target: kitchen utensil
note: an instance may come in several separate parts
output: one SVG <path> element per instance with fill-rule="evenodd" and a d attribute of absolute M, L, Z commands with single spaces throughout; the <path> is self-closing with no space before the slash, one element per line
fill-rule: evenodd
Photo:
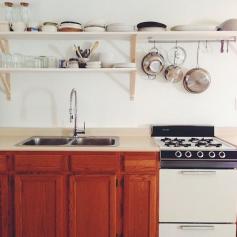
<path fill-rule="evenodd" d="M 154 46 L 148 54 L 144 56 L 143 60 L 142 61 L 142 65 L 141 65 L 143 70 L 148 76 L 149 79 L 155 79 L 158 74 L 162 72 L 165 66 L 165 62 L 164 58 L 159 52 L 154 43 Z"/>
<path fill-rule="evenodd" d="M 173 27 L 172 26 L 171 31 L 215 31 L 217 30 L 217 26 L 211 25 L 178 25 Z"/>
<path fill-rule="evenodd" d="M 236 31 L 237 29 L 237 19 L 230 19 L 225 21 L 223 23 L 217 27 L 217 30 L 220 31 Z"/>
<path fill-rule="evenodd" d="M 98 48 L 99 44 L 99 41 L 94 42 L 91 46 L 89 51 L 89 55 L 88 56 L 92 57 L 92 56 L 97 48 Z"/>
<path fill-rule="evenodd" d="M 80 51 L 76 45 L 74 45 L 74 48 L 78 57 L 81 58 L 83 58 L 83 56 L 82 56 Z"/>
<path fill-rule="evenodd" d="M 146 22 L 142 22 L 138 24 L 137 25 L 138 31 L 162 31 L 166 30 L 167 26 L 165 24 L 157 22 L 152 21 L 148 21 Z"/>
<path fill-rule="evenodd" d="M 187 55 L 187 54 L 184 48 L 180 46 L 177 45 L 177 41 L 176 44 L 176 46 L 172 48 L 168 51 L 168 59 L 169 63 L 173 64 L 175 61 L 175 64 L 179 66 L 180 65 L 181 65 L 185 62 Z"/>
<path fill-rule="evenodd" d="M 211 77 L 209 73 L 204 69 L 199 67 L 199 58 L 200 46 L 200 42 L 198 42 L 197 55 L 197 64 L 196 68 L 194 68 L 188 71 L 185 76 L 183 82 L 184 87 L 188 92 L 193 93 L 201 93 L 205 91 L 209 86 L 211 81 Z"/>
<path fill-rule="evenodd" d="M 184 76 L 183 70 L 182 69 L 179 65 L 181 65 L 181 64 L 178 65 L 177 63 L 176 59 L 177 60 L 179 49 L 181 52 L 185 52 L 183 48 L 180 47 L 180 49 L 179 48 L 176 41 L 176 44 L 172 51 L 174 53 L 173 60 L 173 64 L 168 66 L 165 70 L 164 75 L 165 79 L 170 82 L 178 82 L 182 80 Z M 184 61 L 181 61 L 182 65 L 184 63 Z"/>

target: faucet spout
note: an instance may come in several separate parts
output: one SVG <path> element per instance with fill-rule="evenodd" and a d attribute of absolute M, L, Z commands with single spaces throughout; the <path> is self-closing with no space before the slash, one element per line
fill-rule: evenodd
<path fill-rule="evenodd" d="M 75 88 L 74 87 L 71 91 L 70 96 L 70 103 L 69 112 L 70 118 L 70 122 L 71 124 L 74 118 L 74 123 L 73 136 L 76 137 L 79 135 L 77 134 L 84 134 L 85 132 L 85 125 L 84 123 L 84 128 L 83 130 L 79 130 L 77 127 L 77 120 L 78 116 L 77 105 L 78 104 L 77 99 L 77 92 Z M 74 99 L 74 110 L 73 107 L 73 97 Z"/>

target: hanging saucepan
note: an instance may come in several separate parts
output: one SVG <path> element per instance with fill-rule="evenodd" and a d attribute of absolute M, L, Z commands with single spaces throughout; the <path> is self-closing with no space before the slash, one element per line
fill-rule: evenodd
<path fill-rule="evenodd" d="M 193 93 L 201 93 L 208 89 L 209 86 L 211 82 L 211 77 L 207 70 L 204 69 L 199 67 L 199 56 L 200 46 L 200 42 L 198 43 L 197 54 L 197 64 L 196 68 L 194 68 L 188 71 L 185 76 L 183 82 L 184 87 L 188 92 Z"/>
<path fill-rule="evenodd" d="M 143 60 L 142 61 L 142 65 L 141 65 L 143 70 L 148 76 L 149 79 L 155 79 L 157 75 L 161 73 L 163 70 L 165 66 L 165 60 L 164 58 L 159 52 L 155 45 L 154 46 L 148 54 L 144 56 Z"/>
<path fill-rule="evenodd" d="M 184 62 L 186 58 L 186 52 L 182 47 L 178 47 L 176 41 L 176 46 L 170 50 L 170 54 L 168 54 L 168 58 L 170 62 L 172 61 L 173 63 L 166 68 L 164 74 L 165 79 L 170 82 L 178 82 L 182 80 L 183 80 L 184 74 L 183 70 L 181 66 Z"/>

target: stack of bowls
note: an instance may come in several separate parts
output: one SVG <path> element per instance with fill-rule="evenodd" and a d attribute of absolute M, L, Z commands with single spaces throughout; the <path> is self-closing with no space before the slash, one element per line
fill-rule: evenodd
<path fill-rule="evenodd" d="M 58 31 L 65 32 L 79 32 L 83 31 L 83 27 L 82 27 L 81 23 L 72 21 L 64 21 L 63 23 L 62 21 L 58 28 Z"/>
<path fill-rule="evenodd" d="M 149 21 L 145 22 L 142 22 L 137 25 L 138 31 L 150 31 L 148 32 L 155 31 L 153 32 L 160 31 L 165 31 L 167 27 L 165 24 L 157 22 Z"/>
<path fill-rule="evenodd" d="M 113 23 L 115 24 L 111 24 L 107 25 L 107 31 L 110 32 L 130 32 L 135 31 L 135 27 L 132 25 L 121 23 Z"/>
<path fill-rule="evenodd" d="M 93 21 L 87 22 L 84 28 L 84 31 L 87 32 L 102 32 L 106 31 L 106 24 L 104 20 L 95 20 Z"/>

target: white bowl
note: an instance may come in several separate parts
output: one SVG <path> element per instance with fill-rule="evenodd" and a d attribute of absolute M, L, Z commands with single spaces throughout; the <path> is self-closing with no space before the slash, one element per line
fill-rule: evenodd
<path fill-rule="evenodd" d="M 86 27 L 84 29 L 85 32 L 105 32 L 106 30 L 104 27 L 90 26 Z"/>
<path fill-rule="evenodd" d="M 144 32 L 155 32 L 166 31 L 166 28 L 160 27 L 142 27 L 144 28 L 139 28 L 139 31 Z"/>
<path fill-rule="evenodd" d="M 218 28 L 219 30 L 226 31 L 237 31 L 237 19 L 231 19 L 227 20 L 221 24 Z"/>

